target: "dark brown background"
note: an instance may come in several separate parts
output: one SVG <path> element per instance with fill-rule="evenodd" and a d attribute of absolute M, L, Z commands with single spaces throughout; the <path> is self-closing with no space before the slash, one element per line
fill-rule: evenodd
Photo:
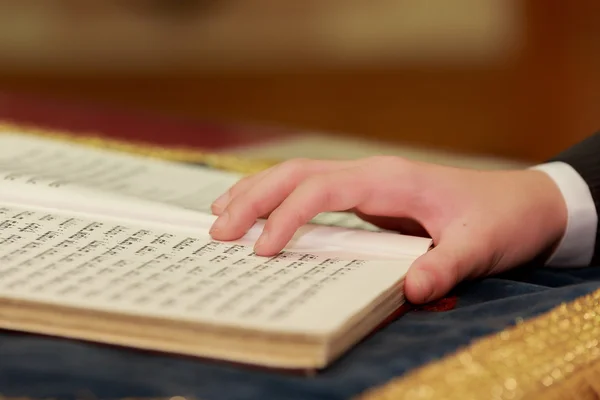
<path fill-rule="evenodd" d="M 246 69 L 242 67 L 230 70 L 209 69 L 162 68 L 149 73 L 138 71 L 88 74 L 69 71 L 36 72 L 0 66 L 0 90 L 50 95 L 59 98 L 103 103 L 117 106 L 216 121 L 276 124 L 302 129 L 315 129 L 471 153 L 496 155 L 530 161 L 540 161 L 600 128 L 600 1 L 523 1 L 525 34 L 515 58 L 484 66 L 468 65 L 413 64 L 322 67 Z M 191 144 L 200 139 L 189 137 Z"/>

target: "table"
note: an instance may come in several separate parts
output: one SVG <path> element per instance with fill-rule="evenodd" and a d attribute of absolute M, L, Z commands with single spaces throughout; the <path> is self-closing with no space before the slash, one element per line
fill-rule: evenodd
<path fill-rule="evenodd" d="M 364 395 L 367 399 L 400 398 L 422 399 L 437 398 L 491 398 L 494 393 L 499 398 L 518 398 L 519 394 L 537 396 L 560 395 L 576 377 L 573 372 L 598 369 L 600 346 L 594 332 L 600 332 L 600 291 L 600 268 L 557 270 L 528 265 L 509 273 L 460 285 L 451 295 L 457 299 L 456 306 L 441 311 L 429 308 L 416 309 L 402 316 L 362 342 L 331 367 L 314 376 L 293 375 L 220 363 L 43 336 L 0 331 L 0 395 L 34 398 L 123 398 L 127 397 L 164 398 L 179 396 L 208 400 L 233 399 L 245 400 L 264 399 L 346 399 Z M 93 132 L 115 132 L 103 118 Z M 213 168 L 202 160 L 204 152 L 200 151 L 195 162 L 198 168 Z M 47 124 L 53 129 L 66 128 L 68 120 L 57 121 Z M 70 123 L 87 114 L 74 112 Z M 591 384 L 580 384 L 578 390 L 591 390 Z M 130 121 L 127 132 L 139 132 Z M 206 149 L 215 151 L 220 147 L 207 145 Z M 580 353 L 588 356 L 576 358 Z"/>

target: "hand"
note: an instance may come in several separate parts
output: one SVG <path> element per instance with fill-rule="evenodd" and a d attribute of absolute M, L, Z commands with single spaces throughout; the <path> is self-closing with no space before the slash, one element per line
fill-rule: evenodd
<path fill-rule="evenodd" d="M 455 168 L 411 161 L 394 157 L 381 156 L 365 159 L 346 161 L 291 160 L 243 179 L 214 202 L 212 212 L 219 216 L 211 231 L 212 238 L 219 240 L 234 240 L 243 236 L 258 218 L 268 218 L 261 236 L 256 242 L 255 253 L 268 256 L 281 251 L 299 228 L 321 212 L 352 210 L 367 221 L 408 234 L 425 234 L 433 239 L 435 247 L 415 261 L 409 270 L 405 282 L 405 294 L 410 302 L 422 303 L 440 298 L 461 281 L 503 271 L 528 261 L 555 246 L 564 233 L 567 219 L 566 205 L 558 188 L 544 172 L 532 170 L 504 171 L 481 171 Z"/>

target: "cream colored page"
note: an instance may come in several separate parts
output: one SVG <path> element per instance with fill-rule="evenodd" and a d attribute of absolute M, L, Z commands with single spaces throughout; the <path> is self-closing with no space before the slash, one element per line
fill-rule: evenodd
<path fill-rule="evenodd" d="M 93 219 L 40 209 L 29 209 L 5 203 L 0 205 L 0 297 L 36 300 L 62 305 L 186 320 L 267 330 L 323 334 L 334 330 L 383 291 L 402 278 L 414 257 L 405 257 L 389 262 L 366 261 L 333 257 L 329 254 L 289 252 L 270 258 L 254 256 L 251 247 L 243 243 L 215 242 L 200 231 L 166 231 L 159 225 L 131 225 L 115 219 Z"/>
<path fill-rule="evenodd" d="M 88 148 L 74 144 L 21 135 L 1 134 L 0 139 L 0 179 L 11 182 L 22 182 L 39 186 L 49 186 L 55 188 L 76 188 L 82 186 L 107 193 L 166 204 L 200 212 L 210 213 L 210 205 L 216 198 L 241 178 L 241 175 L 222 171 L 208 170 L 123 154 Z M 323 213 L 312 221 L 322 225 L 331 225 L 370 230 L 377 230 L 374 226 L 349 213 Z"/>
<path fill-rule="evenodd" d="M 58 188 L 63 187 L 87 187 L 95 190 L 173 205 L 197 211 L 209 212 L 211 204 L 218 195 L 222 193 L 241 177 L 236 174 L 205 170 L 198 168 L 96 149 L 87 148 L 79 145 L 27 136 L 19 135 L 1 134 L 0 139 L 0 171 L 2 179 Z"/>
<path fill-rule="evenodd" d="M 216 216 L 164 204 L 145 201 L 138 199 L 131 201 L 114 195 L 82 188 L 75 190 L 70 187 L 59 190 L 53 190 L 43 186 L 30 185 L 22 182 L 9 182 L 0 180 L 0 200 L 15 204 L 42 207 L 46 209 L 81 213 L 88 218 L 101 218 L 106 216 L 144 223 L 156 223 L 168 230 L 190 229 L 195 233 L 207 234 L 215 220 Z M 405 236 L 384 232 L 368 232 L 329 226 L 305 225 L 297 230 L 291 240 L 286 246 L 286 250 L 301 251 L 324 251 L 342 254 L 346 257 L 358 255 L 372 259 L 398 258 L 407 255 L 420 255 L 427 251 L 431 240 Z M 240 240 L 249 245 L 253 245 L 263 231 L 265 221 L 259 219 Z"/>

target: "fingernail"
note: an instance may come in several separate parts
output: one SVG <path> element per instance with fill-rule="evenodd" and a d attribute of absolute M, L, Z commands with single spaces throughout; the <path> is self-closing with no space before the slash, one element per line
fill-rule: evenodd
<path fill-rule="evenodd" d="M 420 297 L 424 303 L 425 302 L 429 301 L 432 296 L 434 291 L 433 284 L 433 280 L 431 274 L 426 270 L 415 269 L 411 277 L 412 284 L 416 287 Z"/>
<path fill-rule="evenodd" d="M 213 210 L 220 211 L 224 208 L 228 201 L 229 197 L 229 194 L 230 193 L 226 192 L 223 194 L 214 201 L 211 206 L 212 206 Z"/>
<path fill-rule="evenodd" d="M 256 242 L 254 247 L 255 251 L 255 252 L 259 252 L 264 245 L 265 245 L 268 240 L 268 233 L 267 231 L 263 231 L 261 235 Z"/>
<path fill-rule="evenodd" d="M 226 225 L 228 221 L 229 216 L 227 211 L 225 211 L 219 216 L 212 226 L 209 232 L 211 234 L 215 233 L 223 229 Z"/>

